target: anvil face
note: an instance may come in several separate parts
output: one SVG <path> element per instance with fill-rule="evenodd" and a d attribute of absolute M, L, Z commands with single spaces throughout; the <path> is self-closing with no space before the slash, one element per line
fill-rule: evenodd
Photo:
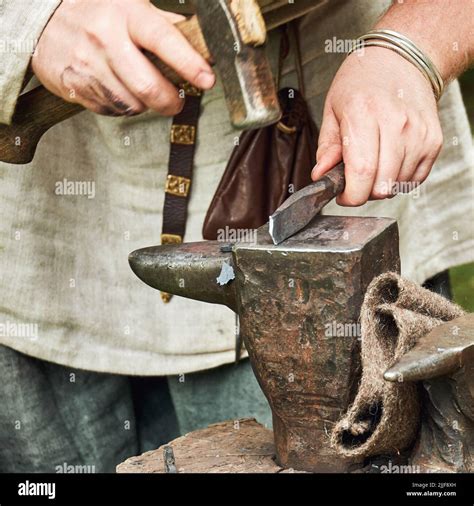
<path fill-rule="evenodd" d="M 171 293 L 209 302 L 226 304 L 239 314 L 241 331 L 255 374 L 272 408 L 277 456 L 281 466 L 310 471 L 345 471 L 356 463 L 345 460 L 330 447 L 329 438 L 333 425 L 347 408 L 355 393 L 360 370 L 358 321 L 360 309 L 367 286 L 375 276 L 388 271 L 399 272 L 398 233 L 395 220 L 380 218 L 317 216 L 305 229 L 278 245 L 274 245 L 265 228 L 259 229 L 257 241 L 249 243 L 236 243 L 230 248 L 217 241 L 149 248 L 132 253 L 129 260 L 132 268 L 141 279 L 155 288 Z M 233 269 L 235 278 L 222 285 L 216 282 L 225 264 Z"/>
<path fill-rule="evenodd" d="M 388 227 L 394 224 L 394 220 L 383 218 L 374 218 L 331 216 L 316 216 L 310 224 L 299 232 L 278 245 L 274 244 L 268 232 L 268 224 L 261 227 L 258 231 L 256 244 L 251 244 L 247 247 L 241 243 L 236 245 L 238 249 L 268 249 L 274 251 L 286 251 L 331 252 L 348 252 L 361 249 L 379 235 Z"/>

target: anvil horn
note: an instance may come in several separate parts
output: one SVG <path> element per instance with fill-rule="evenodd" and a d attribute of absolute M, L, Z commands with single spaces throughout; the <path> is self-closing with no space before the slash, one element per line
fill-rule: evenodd
<path fill-rule="evenodd" d="M 391 381 L 422 381 L 423 393 L 422 420 L 419 439 L 410 457 L 410 463 L 421 472 L 473 472 L 474 466 L 472 455 L 474 455 L 474 314 L 467 314 L 436 327 L 420 339 L 417 344 L 384 374 L 385 379 Z"/>
<path fill-rule="evenodd" d="M 384 378 L 389 381 L 419 381 L 452 374 L 467 363 L 474 362 L 474 318 L 473 314 L 467 314 L 451 321 L 440 325 L 421 338 L 415 346 L 401 358 L 398 362 L 385 372 Z"/>
<path fill-rule="evenodd" d="M 236 297 L 234 284 L 230 279 L 228 283 L 220 284 L 217 280 L 224 268 L 233 269 L 232 253 L 224 247 L 222 242 L 210 241 L 182 244 L 171 244 L 144 248 L 132 252 L 129 256 L 129 263 L 134 273 L 143 281 L 150 286 L 161 291 L 205 302 L 220 304 L 227 306 L 235 311 L 236 305 Z"/>

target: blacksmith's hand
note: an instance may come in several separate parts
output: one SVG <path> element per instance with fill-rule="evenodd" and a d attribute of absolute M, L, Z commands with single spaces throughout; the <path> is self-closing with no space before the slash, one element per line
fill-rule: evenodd
<path fill-rule="evenodd" d="M 147 0 L 63 0 L 46 26 L 38 42 L 32 62 L 33 71 L 42 84 L 52 92 L 67 101 L 80 104 L 94 112 L 107 115 L 132 115 L 140 113 L 149 108 L 167 116 L 177 114 L 182 108 L 184 101 L 180 99 L 177 90 L 144 55 L 142 50 L 148 50 L 176 71 L 183 79 L 202 89 L 209 89 L 214 85 L 215 77 L 208 63 L 196 51 L 174 25 L 184 17 L 157 9 Z"/>
<path fill-rule="evenodd" d="M 443 144 L 443 139 L 435 96 L 430 82 L 416 66 L 392 50 L 381 47 L 367 47 L 362 50 L 351 53 L 345 60 L 334 78 L 326 99 L 317 153 L 317 163 L 311 175 L 315 181 L 342 160 L 345 164 L 346 189 L 336 200 L 341 206 L 359 206 L 372 199 L 382 199 L 393 196 L 400 191 L 410 191 L 427 178 Z M 457 77 L 474 58 L 474 3 L 470 0 L 434 0 L 427 2 L 406 0 L 393 4 L 375 28 L 393 30 L 407 37 L 426 53 L 437 68 L 445 83 Z"/>

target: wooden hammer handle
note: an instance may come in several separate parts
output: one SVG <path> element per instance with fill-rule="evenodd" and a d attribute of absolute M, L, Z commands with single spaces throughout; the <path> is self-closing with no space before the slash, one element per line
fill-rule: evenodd
<path fill-rule="evenodd" d="M 31 91 L 19 97 L 11 125 L 0 125 L 0 160 L 8 163 L 21 164 L 29 163 L 33 159 L 37 145 L 43 134 L 51 127 L 75 115 L 83 110 L 83 106 L 65 101 L 61 98 L 52 94 L 41 85 Z M 210 62 L 210 55 L 196 17 L 194 16 L 175 24 L 191 44 L 206 60 Z M 162 73 L 167 78 L 176 85 L 184 80 L 155 56 L 148 52 L 147 56 Z"/>

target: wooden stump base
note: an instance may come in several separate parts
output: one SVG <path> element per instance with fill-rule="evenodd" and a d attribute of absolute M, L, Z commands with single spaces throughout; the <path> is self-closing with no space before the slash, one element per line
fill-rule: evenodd
<path fill-rule="evenodd" d="M 132 457 L 117 466 L 117 473 L 166 473 L 164 453 L 166 447 L 172 447 L 176 472 L 181 473 L 269 473 L 292 472 L 292 470 L 285 470 L 275 463 L 275 450 L 272 431 L 264 427 L 254 419 L 241 419 L 237 421 L 227 421 L 211 425 L 207 428 L 195 431 L 178 438 L 165 445 L 136 457 Z"/>

